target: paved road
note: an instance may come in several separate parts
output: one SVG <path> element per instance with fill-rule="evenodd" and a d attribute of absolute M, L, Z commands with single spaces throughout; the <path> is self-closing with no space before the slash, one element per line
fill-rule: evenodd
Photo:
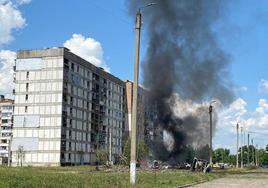
<path fill-rule="evenodd" d="M 247 175 L 235 175 L 224 178 L 217 179 L 210 182 L 208 182 L 191 187 L 194 188 L 268 188 L 268 175 L 258 174 L 249 174 Z"/>

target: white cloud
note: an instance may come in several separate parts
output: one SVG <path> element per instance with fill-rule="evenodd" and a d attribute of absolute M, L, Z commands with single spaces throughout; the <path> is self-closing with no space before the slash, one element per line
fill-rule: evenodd
<path fill-rule="evenodd" d="M 262 79 L 259 84 L 259 89 L 258 87 L 259 92 L 267 93 L 268 91 L 268 80 Z"/>
<path fill-rule="evenodd" d="M 4 44 L 6 44 L 12 41 L 13 40 L 12 31 L 14 30 L 23 28 L 26 24 L 26 22 L 21 13 L 17 7 L 17 4 L 15 4 L 10 1 L 8 1 L 0 0 L 0 24 L 1 22 L 0 31 L 0 46 Z"/>
<path fill-rule="evenodd" d="M 13 70 L 14 60 L 16 57 L 16 53 L 8 50 L 1 50 L 0 53 L 0 94 L 5 94 L 10 96 L 12 93 L 12 89 L 14 88 L 13 79 Z"/>
<path fill-rule="evenodd" d="M 266 99 L 260 99 L 259 102 L 259 107 L 256 108 L 256 112 L 261 114 L 266 113 L 264 112 L 268 109 L 268 105 Z"/>
<path fill-rule="evenodd" d="M 214 140 L 217 147 L 221 146 L 222 147 L 231 144 L 235 144 L 236 132 L 236 124 L 239 123 L 239 125 L 243 127 L 246 132 L 255 132 L 252 137 L 261 137 L 260 133 L 264 133 L 268 128 L 268 104 L 266 99 L 259 99 L 258 105 L 256 109 L 252 111 L 247 111 L 247 103 L 242 98 L 238 98 L 227 108 L 223 110 L 219 113 L 219 117 L 217 129 L 216 136 Z M 232 145 L 229 146 L 233 149 L 233 153 L 235 151 L 235 147 Z M 263 143 L 259 142 L 260 145 L 263 146 L 268 143 Z M 233 139 L 231 141 L 227 139 Z M 266 138 L 268 134 L 267 131 Z"/>
<path fill-rule="evenodd" d="M 96 66 L 104 68 L 107 72 L 109 72 L 109 68 L 105 63 L 103 59 L 103 50 L 100 42 L 99 42 L 92 38 L 87 38 L 80 34 L 73 34 L 72 37 L 63 44 L 65 48 L 66 47 L 69 48 L 72 52 L 82 57 L 83 58 Z"/>
<path fill-rule="evenodd" d="M 31 2 L 31 0 L 17 0 L 16 2 L 21 5 L 23 4 L 27 4 Z"/>
<path fill-rule="evenodd" d="M 239 87 L 234 87 L 233 91 L 234 89 L 234 92 L 244 92 L 248 91 L 248 88 L 245 86 L 239 86 L 241 87 L 237 86 Z"/>

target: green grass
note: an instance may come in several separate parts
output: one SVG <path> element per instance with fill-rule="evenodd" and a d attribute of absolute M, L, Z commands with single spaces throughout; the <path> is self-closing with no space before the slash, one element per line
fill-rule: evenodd
<path fill-rule="evenodd" d="M 0 167 L 0 187 L 21 188 L 29 188 L 36 187 L 40 188 L 44 187 L 53 188 L 59 187 L 66 188 L 81 188 L 85 187 L 96 188 L 125 188 L 132 187 L 129 183 L 129 174 L 127 170 L 119 171 L 118 169 L 95 171 L 95 167 L 87 166 L 81 167 L 49 167 L 45 168 L 23 167 L 10 168 L 4 167 Z M 207 174 L 199 173 L 193 173 L 186 171 L 164 170 L 166 171 L 140 171 L 138 172 L 136 188 L 158 188 L 175 187 L 196 182 L 212 180 L 219 177 L 220 175 L 216 173 Z"/>

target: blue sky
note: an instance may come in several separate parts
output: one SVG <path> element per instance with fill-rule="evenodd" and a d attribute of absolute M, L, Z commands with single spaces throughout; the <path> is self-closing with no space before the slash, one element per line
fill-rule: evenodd
<path fill-rule="evenodd" d="M 96 1 L 92 0 L 78 0 L 74 1 L 70 0 L 21 0 L 17 1 L 5 0 L 0 0 L 0 6 L 9 3 L 11 10 L 19 12 L 22 20 L 13 20 L 14 15 L 10 15 L 10 20 L 0 15 L 0 68 L 2 67 L 2 72 L 0 71 L 0 78 L 8 68 L 3 69 L 4 65 L 8 66 L 11 58 L 6 57 L 9 55 L 14 57 L 14 52 L 20 49 L 30 49 L 63 46 L 66 41 L 70 40 L 70 45 L 77 44 L 71 39 L 74 38 L 73 34 L 80 34 L 75 38 L 84 41 L 88 38 L 95 39 L 96 45 L 101 51 L 99 58 L 102 66 L 105 63 L 112 73 L 124 80 L 133 78 L 134 44 L 135 38 L 133 19 L 128 16 L 124 0 L 109 1 L 101 0 Z M 231 63 L 230 69 L 232 79 L 235 85 L 236 98 L 232 106 L 227 106 L 224 112 L 218 112 L 227 116 L 228 118 L 220 118 L 220 120 L 215 139 L 215 147 L 228 146 L 234 142 L 233 135 L 234 137 L 234 122 L 239 121 L 247 127 L 246 130 L 253 130 L 261 132 L 268 130 L 268 106 L 266 101 L 268 92 L 268 55 L 267 51 L 268 37 L 268 1 L 264 0 L 234 0 L 229 2 L 228 6 L 222 17 L 218 21 L 216 26 L 218 39 L 222 47 L 230 57 Z M 2 86 L 1 93 L 8 93 L 10 88 L 6 87 L 8 80 L 4 81 L 4 75 L 2 78 Z M 144 52 L 146 47 L 146 38 L 145 31 L 142 32 L 142 46 L 141 51 Z M 9 40 L 1 43 L 1 34 L 3 37 L 12 36 L 14 40 Z M 263 145 L 268 142 L 259 135 L 254 136 L 260 139 L 259 144 Z M 229 118 L 228 113 L 237 113 L 237 117 L 230 117 Z M 11 33 L 7 33 L 3 29 L 5 26 Z M 259 121 L 263 121 L 262 125 L 257 125 Z M 89 44 L 90 40 L 84 43 Z"/>

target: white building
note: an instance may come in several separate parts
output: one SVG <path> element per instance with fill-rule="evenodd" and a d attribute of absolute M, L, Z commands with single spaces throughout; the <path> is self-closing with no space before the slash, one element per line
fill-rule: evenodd
<path fill-rule="evenodd" d="M 12 132 L 13 117 L 12 119 L 13 112 L 13 109 L 14 101 L 10 99 L 5 99 L 4 96 L 0 95 L 0 164 L 6 164 L 8 163 L 8 159 L 10 143 Z"/>
<path fill-rule="evenodd" d="M 124 93 L 125 87 L 124 82 L 114 76 L 95 66 L 74 54 L 65 48 L 50 48 L 52 49 L 18 51 L 17 56 L 15 70 L 15 97 L 14 120 L 12 146 L 12 165 L 22 164 L 23 165 L 44 166 L 48 165 L 53 166 L 77 164 L 92 164 L 96 162 L 95 150 L 100 149 L 109 152 L 111 147 L 112 159 L 115 160 L 116 156 L 122 153 L 122 134 L 124 123 Z M 113 136 L 110 143 L 109 135 Z"/>

